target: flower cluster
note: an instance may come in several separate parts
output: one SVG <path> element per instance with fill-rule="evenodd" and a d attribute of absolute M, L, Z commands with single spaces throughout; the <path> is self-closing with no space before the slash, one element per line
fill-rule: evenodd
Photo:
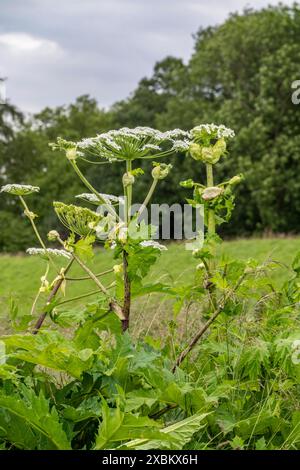
<path fill-rule="evenodd" d="M 99 192 L 100 197 L 104 200 L 100 200 L 99 199 L 96 194 L 90 193 L 84 193 L 77 195 L 74 197 L 85 201 L 95 205 L 99 205 L 103 204 L 103 201 L 105 201 L 105 203 L 116 204 L 118 203 L 123 199 L 120 197 L 108 194 L 100 193 Z"/>
<path fill-rule="evenodd" d="M 192 140 L 189 146 L 189 152 L 193 159 L 203 162 L 207 164 L 214 164 L 218 162 L 221 157 L 226 154 L 227 146 L 227 140 L 234 137 L 235 133 L 232 129 L 227 128 L 223 125 L 218 126 L 214 124 L 206 124 L 197 126 L 190 131 Z"/>
<path fill-rule="evenodd" d="M 211 139 L 222 139 L 222 138 L 226 139 L 233 138 L 235 137 L 235 133 L 232 129 L 228 128 L 223 125 L 207 124 L 203 124 L 193 128 L 191 131 L 192 138 L 197 139 L 203 139 L 207 137 Z"/>
<path fill-rule="evenodd" d="M 41 248 L 28 248 L 26 251 L 27 254 L 32 255 L 38 255 L 44 258 L 47 258 L 47 254 L 51 255 L 64 257 L 68 259 L 70 259 L 72 255 L 68 252 L 66 250 L 60 249 L 53 249 L 49 248 L 45 249 Z"/>
<path fill-rule="evenodd" d="M 90 234 L 95 231 L 98 224 L 102 218 L 102 216 L 91 210 L 87 208 L 73 205 L 68 205 L 61 202 L 54 202 L 53 204 L 55 212 L 62 223 L 64 225 L 72 232 L 84 237 Z"/>
<path fill-rule="evenodd" d="M 98 157 L 103 158 L 109 161 L 128 160 L 133 160 L 141 158 L 157 158 L 169 155 L 175 152 L 184 151 L 188 148 L 188 141 L 190 137 L 190 133 L 179 129 L 164 132 L 148 127 L 138 127 L 131 129 L 126 127 L 118 130 L 112 130 L 98 135 L 92 138 L 86 138 L 76 143 L 70 142 L 60 138 L 57 140 L 57 144 L 52 144 L 52 148 L 65 150 L 69 154 L 73 148 L 72 159 L 79 157 L 85 158 Z"/>
<path fill-rule="evenodd" d="M 161 163 L 161 164 L 154 162 L 153 165 L 154 167 L 152 171 L 152 176 L 154 180 L 161 180 L 167 177 L 169 173 L 172 168 L 172 166 L 171 164 L 167 164 Z"/>
<path fill-rule="evenodd" d="M 139 245 L 143 248 L 152 248 L 157 249 L 161 251 L 166 251 L 167 249 L 167 247 L 153 240 L 145 240 L 139 243 Z"/>
<path fill-rule="evenodd" d="M 8 184 L 1 187 L 1 191 L 0 192 L 4 192 L 10 194 L 18 196 L 25 196 L 35 192 L 39 192 L 40 188 L 36 186 L 17 184 Z"/>

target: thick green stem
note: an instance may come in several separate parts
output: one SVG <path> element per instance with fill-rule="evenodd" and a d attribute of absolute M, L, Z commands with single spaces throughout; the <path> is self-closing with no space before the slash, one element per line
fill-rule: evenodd
<path fill-rule="evenodd" d="M 64 280 L 64 276 L 61 276 L 57 281 L 54 286 L 47 300 L 47 304 L 46 305 L 48 306 L 56 295 L 61 285 Z M 37 321 L 33 329 L 32 334 L 37 334 L 43 323 L 47 315 L 47 310 L 45 310 L 40 316 Z M 73 257 L 64 270 L 64 275 L 68 272 L 72 265 L 74 261 Z"/>
<path fill-rule="evenodd" d="M 111 299 L 111 297 L 107 288 L 103 285 L 92 271 L 86 265 L 78 256 L 73 253 L 72 254 L 73 257 L 76 261 L 89 276 L 95 283 L 103 294 L 110 299 L 110 309 L 114 311 L 121 320 L 121 321 L 124 320 L 124 316 L 123 311 L 121 307 L 116 301 L 115 299 Z"/>
<path fill-rule="evenodd" d="M 124 221 L 126 225 L 127 227 L 130 221 L 131 210 L 132 198 L 132 184 L 127 184 L 123 183 L 124 187 L 124 196 L 125 200 L 124 211 Z M 126 175 L 128 175 L 132 170 L 132 164 L 131 160 L 126 160 Z"/>
<path fill-rule="evenodd" d="M 73 253 L 72 254 L 72 255 L 76 261 L 81 267 L 89 276 L 95 283 L 102 292 L 107 296 L 109 296 L 109 293 L 106 288 L 99 280 L 96 276 L 86 265 L 78 256 Z"/>
<path fill-rule="evenodd" d="M 80 277 L 66 277 L 66 280 L 69 281 L 80 281 L 89 280 L 91 279 L 90 276 L 84 276 Z M 111 269 L 109 269 L 100 273 L 94 275 L 98 278 L 99 277 L 101 277 L 113 272 L 114 271 L 112 267 Z"/>
<path fill-rule="evenodd" d="M 25 214 L 30 221 L 31 224 L 35 234 L 40 244 L 45 251 L 45 253 L 50 262 L 54 267 L 57 272 L 57 268 L 53 260 L 49 254 L 45 245 L 37 228 L 30 210 L 29 209 L 23 197 L 19 196 L 21 202 L 25 210 L 24 211 Z"/>
<path fill-rule="evenodd" d="M 151 199 L 157 185 L 158 181 L 158 179 L 154 179 L 147 195 L 143 203 L 138 212 L 138 217 L 140 217 L 146 208 L 148 204 Z"/>
<path fill-rule="evenodd" d="M 208 214 L 208 234 L 210 235 L 215 234 L 216 230 L 215 223 L 215 213 L 213 209 L 209 209 Z M 211 188 L 214 184 L 213 171 L 213 166 L 210 164 L 206 164 L 207 180 L 207 186 Z"/>
<path fill-rule="evenodd" d="M 32 305 L 30 314 L 33 315 L 34 315 L 36 305 L 41 293 L 41 290 L 40 287 L 36 295 Z M 46 271 L 45 272 L 43 277 L 46 279 L 48 275 L 49 269 L 49 263 L 47 263 Z"/>
<path fill-rule="evenodd" d="M 128 273 L 128 255 L 124 249 L 123 254 L 123 260 L 124 282 L 124 291 L 123 312 L 124 318 L 122 321 L 122 331 L 125 332 L 129 327 L 130 308 L 131 306 L 131 284 Z"/>
<path fill-rule="evenodd" d="M 98 290 L 87 292 L 89 293 L 82 294 L 78 296 L 72 297 L 74 298 L 67 299 L 62 301 L 57 304 L 56 303 L 56 307 L 62 305 L 63 305 L 70 302 L 77 301 L 90 296 L 94 295 L 99 294 L 99 289 L 96 289 Z M 110 288 L 114 287 L 114 283 L 107 287 Z"/>
<path fill-rule="evenodd" d="M 114 209 L 109 202 L 106 201 L 84 176 L 74 160 L 69 160 L 73 168 L 81 180 L 84 184 L 92 193 L 96 195 L 100 202 L 102 202 L 106 205 L 107 211 L 117 219 L 115 220 L 119 220 L 119 217 L 117 213 Z"/>
<path fill-rule="evenodd" d="M 177 358 L 175 363 L 172 369 L 173 374 L 187 356 L 193 349 L 199 341 L 210 326 L 222 312 L 229 298 L 238 290 L 245 278 L 246 274 L 244 272 L 240 277 L 236 284 L 232 289 L 228 290 L 223 299 L 213 313 L 209 319 L 196 333 L 192 338 L 187 347 L 181 352 Z"/>
<path fill-rule="evenodd" d="M 122 321 L 122 331 L 125 332 L 129 327 L 129 322 L 131 302 L 131 283 L 128 272 L 128 256 L 127 252 L 123 249 L 123 260 L 124 282 L 124 287 L 123 312 L 124 318 Z M 125 202 L 125 223 L 127 229 L 130 222 L 131 215 L 132 195 L 132 185 L 124 186 Z M 129 174 L 132 170 L 132 163 L 129 159 L 126 163 L 126 173 Z"/>
<path fill-rule="evenodd" d="M 214 209 L 208 209 L 208 215 L 207 232 L 209 237 L 215 235 L 216 232 L 215 213 Z M 207 187 L 211 187 L 214 185 L 213 168 L 213 164 L 206 164 L 207 182 Z M 215 250 L 212 246 L 212 258 L 208 262 L 208 269 L 209 277 L 214 274 L 215 268 Z M 210 298 L 213 306 L 215 305 L 216 301 L 214 287 L 208 280 L 208 289 L 210 294 Z"/>

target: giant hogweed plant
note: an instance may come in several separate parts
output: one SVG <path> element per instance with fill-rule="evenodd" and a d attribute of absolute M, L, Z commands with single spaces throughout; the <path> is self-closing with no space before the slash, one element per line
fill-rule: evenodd
<path fill-rule="evenodd" d="M 76 143 L 59 139 L 53 148 L 64 151 L 73 169 L 90 191 L 76 197 L 90 204 L 91 208 L 54 202 L 54 210 L 68 232 L 67 238 L 51 230 L 47 238 L 61 247 L 48 247 L 38 232 L 35 214 L 31 212 L 27 201 L 39 188 L 26 185 L 6 185 L 2 190 L 20 199 L 40 246 L 28 249 L 28 254 L 41 256 L 46 264 L 39 291 L 27 319 L 31 327 L 25 332 L 1 337 L 6 349 L 6 360 L 0 364 L 0 444 L 3 449 L 180 449 L 187 445 L 193 448 L 298 448 L 300 442 L 298 402 L 294 392 L 300 377 L 299 367 L 291 362 L 289 351 L 295 338 L 299 299 L 299 256 L 292 266 L 293 276 L 279 293 L 268 276 L 268 269 L 275 266 L 271 259 L 260 265 L 255 260 L 243 261 L 217 256 L 221 241 L 216 231 L 220 224 L 229 220 L 234 204 L 233 188 L 243 178 L 239 175 L 219 184 L 214 180 L 214 167 L 220 158 L 226 156 L 227 141 L 233 137 L 233 132 L 223 126 L 197 126 L 189 132 L 173 131 L 165 133 L 143 128 L 114 131 Z M 148 239 L 153 229 L 140 221 L 143 210 L 147 205 L 159 180 L 168 176 L 170 165 L 155 162 L 152 172 L 153 182 L 143 205 L 134 213 L 130 210 L 134 193 L 134 180 L 143 173 L 136 164 L 138 159 L 166 157 L 177 150 L 185 152 L 196 161 L 195 175 L 205 170 L 206 182 L 185 181 L 182 185 L 193 190 L 191 205 L 205 204 L 205 242 L 194 249 L 193 255 L 199 260 L 193 284 L 182 286 L 144 285 L 143 279 L 163 247 Z M 199 329 L 178 344 L 174 335 L 171 348 L 167 340 L 148 337 L 133 342 L 128 333 L 131 302 L 135 295 L 161 290 L 176 296 L 173 312 L 186 311 L 191 304 L 195 305 Z M 103 195 L 88 182 L 79 167 L 81 160 L 100 165 L 113 161 L 126 167 L 122 181 L 124 208 L 123 213 L 115 211 L 121 195 Z M 73 301 L 63 296 L 70 282 L 79 282 L 88 278 L 94 282 L 96 289 L 81 296 L 96 299 L 68 317 L 60 314 L 60 305 Z M 93 273 L 89 263 L 97 241 L 112 251 L 119 263 L 103 273 Z M 46 295 L 45 308 L 36 318 L 37 299 Z M 78 278 L 72 277 L 71 270 L 76 262 L 85 274 Z M 56 271 L 55 279 L 49 279 L 50 264 Z M 104 282 L 109 273 L 116 277 L 112 283 Z M 284 402 L 286 393 L 290 396 L 289 403 Z M 18 314 L 13 306 L 12 319 Z M 100 207 L 99 211 L 93 211 L 93 205 Z M 59 260 L 68 260 L 62 267 Z"/>
<path fill-rule="evenodd" d="M 167 157 L 176 152 L 184 150 L 187 146 L 188 133 L 180 130 L 162 132 L 149 128 L 142 127 L 133 129 L 124 128 L 117 131 L 112 131 L 78 142 L 72 142 L 59 138 L 55 144 L 51 144 L 53 149 L 63 151 L 76 174 L 90 192 L 77 195 L 77 199 L 98 207 L 97 211 L 74 204 L 66 204 L 56 201 L 52 204 L 60 221 L 69 232 L 69 236 L 64 241 L 57 231 L 51 230 L 48 235 L 49 241 L 59 243 L 63 249 L 59 250 L 47 248 L 39 233 L 35 220 L 37 216 L 31 212 L 25 200 L 27 196 L 33 192 L 38 192 L 40 188 L 24 185 L 5 185 L 2 191 L 19 197 L 24 209 L 24 213 L 29 219 L 40 245 L 38 248 L 30 248 L 26 251 L 32 255 L 39 255 L 47 260 L 47 268 L 40 288 L 31 310 L 33 315 L 39 294 L 49 292 L 44 311 L 37 320 L 33 330 L 34 334 L 40 329 L 48 313 L 52 313 L 57 305 L 57 294 L 65 292 L 67 282 L 73 282 L 68 274 L 75 261 L 87 275 L 76 281 L 85 280 L 87 276 L 95 283 L 96 291 L 88 292 L 83 296 L 95 295 L 100 292 L 106 301 L 108 310 L 117 315 L 121 322 L 123 331 L 128 330 L 132 295 L 140 295 L 143 290 L 142 281 L 159 254 L 165 247 L 150 239 L 156 229 L 140 221 L 143 212 L 149 203 L 159 181 L 167 177 L 172 165 L 156 162 L 156 159 Z M 80 160 L 98 165 L 116 162 L 124 166 L 124 174 L 122 180 L 123 196 L 102 194 L 87 180 L 80 169 Z M 137 212 L 132 213 L 135 179 L 143 174 L 143 170 L 135 164 L 140 159 L 153 159 L 152 184 L 144 201 Z M 114 258 L 122 261 L 110 270 L 100 273 L 93 273 L 86 262 L 94 256 L 93 249 L 97 242 L 114 251 Z M 115 282 L 107 287 L 101 279 L 112 271 L 115 275 Z M 70 259 L 67 266 L 59 269 L 55 260 L 59 256 Z M 50 282 L 47 277 L 51 263 L 57 271 L 57 276 Z M 118 213 L 116 208 L 123 203 L 123 210 Z M 147 286 L 147 292 L 151 291 L 151 286 Z M 111 294 L 114 288 L 115 294 Z"/>

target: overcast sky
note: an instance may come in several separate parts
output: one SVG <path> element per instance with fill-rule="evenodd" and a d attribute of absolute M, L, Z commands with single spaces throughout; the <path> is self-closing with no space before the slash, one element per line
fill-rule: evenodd
<path fill-rule="evenodd" d="M 71 102 L 79 95 L 87 93 L 97 98 L 100 106 L 108 106 L 114 102 L 128 96 L 134 89 L 141 78 L 151 74 L 154 63 L 168 55 L 178 56 L 188 60 L 193 50 L 193 41 L 192 34 L 201 26 L 213 25 L 222 22 L 230 12 L 241 11 L 246 5 L 258 8 L 279 2 L 268 0 L 96 0 L 0 0 L 0 75 L 8 78 L 6 87 L 8 99 L 23 110 L 35 112 L 46 106 L 64 105 Z M 286 0 L 286 5 L 294 2 Z"/>

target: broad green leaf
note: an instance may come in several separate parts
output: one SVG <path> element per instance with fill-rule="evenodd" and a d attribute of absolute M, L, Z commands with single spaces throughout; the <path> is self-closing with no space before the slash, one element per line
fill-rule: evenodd
<path fill-rule="evenodd" d="M 161 433 L 166 435 L 171 439 L 168 441 L 163 440 L 141 439 L 137 439 L 126 443 L 125 448 L 130 449 L 144 450 L 151 449 L 179 450 L 190 441 L 195 433 L 204 427 L 207 424 L 203 422 L 208 415 L 208 412 L 203 414 L 196 414 L 192 416 L 165 428 L 161 429 Z"/>
<path fill-rule="evenodd" d="M 126 413 L 117 408 L 110 409 L 105 401 L 103 401 L 102 412 L 102 422 L 100 425 L 98 434 L 96 440 L 94 450 L 107 449 L 113 447 L 113 444 L 119 442 L 137 438 L 155 438 L 159 439 L 162 437 L 159 431 L 160 425 L 155 421 L 147 417 L 141 417 L 130 413 Z"/>
<path fill-rule="evenodd" d="M 25 449 L 50 450 L 54 449 L 67 450 L 71 449 L 70 444 L 59 420 L 57 412 L 54 407 L 50 410 L 49 403 L 42 393 L 38 396 L 31 390 L 22 385 L 21 390 L 21 394 L 15 394 L 8 396 L 1 392 L 0 395 L 0 436 L 18 448 Z"/>
<path fill-rule="evenodd" d="M 95 237 L 91 235 L 90 235 L 77 241 L 74 245 L 75 252 L 77 256 L 85 261 L 90 259 L 94 257 L 93 250 L 93 244 L 95 241 Z"/>
<path fill-rule="evenodd" d="M 16 358 L 38 365 L 51 368 L 52 369 L 66 372 L 73 377 L 79 378 L 84 370 L 89 370 L 93 362 L 93 351 L 89 349 L 77 350 L 74 343 L 66 339 L 57 332 L 46 332 L 42 331 L 37 335 L 16 335 L 1 337 L 7 346 L 7 350 L 10 356 Z"/>

